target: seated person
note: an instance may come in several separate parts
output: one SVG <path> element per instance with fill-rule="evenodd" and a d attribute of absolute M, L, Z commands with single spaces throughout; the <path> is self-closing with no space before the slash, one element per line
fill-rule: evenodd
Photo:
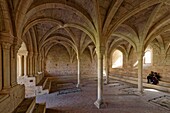
<path fill-rule="evenodd" d="M 152 79 L 154 75 L 154 72 L 152 70 L 151 72 L 147 77 L 147 83 L 152 83 L 153 82 Z"/>
<path fill-rule="evenodd" d="M 152 84 L 156 85 L 156 84 L 160 83 L 159 82 L 156 76 L 154 75 L 152 78 Z"/>
<path fill-rule="evenodd" d="M 160 81 L 161 76 L 160 75 L 160 74 L 155 72 L 154 74 L 156 78 Z"/>

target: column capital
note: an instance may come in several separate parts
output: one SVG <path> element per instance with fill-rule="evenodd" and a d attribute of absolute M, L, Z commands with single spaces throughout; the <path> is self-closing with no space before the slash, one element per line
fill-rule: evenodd
<path fill-rule="evenodd" d="M 2 42 L 1 44 L 3 49 L 5 49 L 9 50 L 12 44 L 7 42 Z"/>
<path fill-rule="evenodd" d="M 39 54 L 40 53 L 34 53 L 34 55 L 36 58 Z"/>
<path fill-rule="evenodd" d="M 9 32 L 0 32 L 0 38 L 1 36 L 0 41 L 1 43 L 6 42 L 13 44 L 14 39 L 14 35 L 13 37 Z"/>
<path fill-rule="evenodd" d="M 143 57 L 144 55 L 144 51 L 138 51 L 136 52 L 137 56 L 139 56 Z"/>
<path fill-rule="evenodd" d="M 97 50 L 96 48 L 96 53 L 99 54 L 103 54 L 101 55 L 105 54 L 105 47 L 104 46 L 100 46 Z"/>
<path fill-rule="evenodd" d="M 28 56 L 31 57 L 33 57 L 33 52 L 28 52 Z"/>

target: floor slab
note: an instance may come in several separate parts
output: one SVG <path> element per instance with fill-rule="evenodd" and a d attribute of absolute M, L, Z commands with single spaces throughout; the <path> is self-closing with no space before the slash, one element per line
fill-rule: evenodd
<path fill-rule="evenodd" d="M 99 109 L 98 110 L 94 104 L 96 100 L 97 96 L 96 91 L 97 93 L 97 80 L 84 79 L 83 81 L 82 79 L 82 85 L 81 90 L 74 92 L 75 91 L 72 92 L 70 88 L 76 88 L 76 81 L 72 80 L 68 81 L 64 81 L 62 85 L 64 87 L 62 88 L 60 83 L 58 90 L 56 86 L 59 82 L 54 80 L 52 84 L 53 92 L 49 94 L 38 96 L 37 97 L 36 101 L 41 103 L 46 102 L 47 109 L 46 112 L 49 113 L 170 113 L 170 109 L 168 106 L 169 99 L 170 94 L 165 92 L 158 91 L 158 90 L 144 88 L 144 94 L 140 95 L 137 92 L 137 86 L 132 84 L 127 83 L 115 80 L 111 80 L 109 85 L 104 85 L 104 90 L 103 95 L 104 103 L 103 108 Z M 67 88 L 69 89 L 69 93 L 63 94 L 58 95 L 57 91 L 59 91 L 65 89 Z M 162 96 L 162 97 L 165 96 L 169 98 L 160 99 L 154 101 L 154 98 L 158 98 Z M 69 82 L 73 86 L 69 87 L 68 86 Z M 162 102 L 164 102 L 165 106 L 161 105 Z M 66 85 L 64 85 L 64 82 L 66 82 Z M 53 86 L 55 84 L 56 84 L 54 87 Z"/>

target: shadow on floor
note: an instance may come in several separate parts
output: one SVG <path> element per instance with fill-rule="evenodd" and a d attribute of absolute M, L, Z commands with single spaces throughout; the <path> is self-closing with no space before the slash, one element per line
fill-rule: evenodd
<path fill-rule="evenodd" d="M 46 110 L 47 113 L 69 113 L 66 111 L 60 110 L 48 108 Z"/>

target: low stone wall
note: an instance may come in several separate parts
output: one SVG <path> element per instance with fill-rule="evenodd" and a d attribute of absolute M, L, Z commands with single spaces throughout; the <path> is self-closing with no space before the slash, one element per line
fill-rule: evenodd
<path fill-rule="evenodd" d="M 11 113 L 23 100 L 25 96 L 24 93 L 25 95 L 25 90 L 24 85 L 16 85 L 16 86 L 7 90 L 2 90 L 0 93 L 0 97 L 3 97 L 1 98 L 0 99 L 0 113 Z"/>
<path fill-rule="evenodd" d="M 147 79 L 143 79 L 143 86 L 146 87 L 157 89 L 163 91 L 170 92 L 170 82 L 160 81 L 159 80 L 159 84 L 156 85 L 150 84 L 147 83 Z M 132 77 L 126 76 L 112 75 L 109 76 L 111 77 L 109 78 L 114 79 L 126 82 L 134 84 L 138 84 L 138 78 L 134 77 L 130 76 Z"/>
<path fill-rule="evenodd" d="M 34 97 L 37 95 L 49 93 L 49 91 L 43 90 L 43 87 L 41 86 L 37 86 L 38 83 L 42 80 L 43 76 L 43 74 L 39 74 L 41 75 L 38 75 L 34 77 L 23 76 L 19 76 L 17 80 L 18 84 L 24 84 L 25 86 L 25 98 Z"/>

